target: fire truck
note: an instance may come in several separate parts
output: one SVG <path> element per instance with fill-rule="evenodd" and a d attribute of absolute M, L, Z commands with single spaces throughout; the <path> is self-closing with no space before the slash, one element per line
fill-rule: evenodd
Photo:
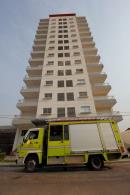
<path fill-rule="evenodd" d="M 97 118 L 73 118 L 69 119 L 47 119 L 49 120 L 36 119 L 32 121 L 36 128 L 29 129 L 24 137 L 22 142 L 17 148 L 17 163 L 23 163 L 27 172 L 32 172 L 36 171 L 39 166 L 44 166 L 42 167 L 53 165 L 57 166 L 62 165 L 64 166 L 78 164 L 82 165 L 87 166 L 91 169 L 96 170 L 102 169 L 104 165 L 104 161 L 108 161 L 118 159 L 120 159 L 124 151 L 124 146 L 122 142 L 121 138 L 117 124 L 114 120 L 109 119 Z"/>

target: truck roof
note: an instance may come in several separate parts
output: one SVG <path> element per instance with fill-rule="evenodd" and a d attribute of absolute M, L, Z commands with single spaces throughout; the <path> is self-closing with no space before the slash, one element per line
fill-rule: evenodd
<path fill-rule="evenodd" d="M 112 118 L 108 117 L 95 117 L 91 116 L 89 117 L 85 117 L 87 118 L 83 117 L 82 118 L 80 117 L 81 118 L 77 117 L 65 118 L 59 118 L 45 119 L 41 119 L 39 118 L 32 120 L 32 123 L 36 126 L 43 126 L 48 124 L 52 122 L 74 122 L 85 121 L 89 121 L 102 120 L 106 120 L 115 121 L 111 119 L 113 118 L 111 117 Z"/>

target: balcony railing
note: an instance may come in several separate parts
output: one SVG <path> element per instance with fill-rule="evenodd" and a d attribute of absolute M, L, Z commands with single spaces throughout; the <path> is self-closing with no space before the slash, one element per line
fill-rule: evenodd
<path fill-rule="evenodd" d="M 116 103 L 117 102 L 115 98 L 112 96 L 96 96 L 98 97 L 94 96 L 94 100 L 96 108 L 97 108 L 101 107 L 99 108 L 109 107 L 109 108 L 113 107 Z"/>
<path fill-rule="evenodd" d="M 35 116 L 30 116 L 32 115 L 28 116 L 20 115 L 15 115 L 13 120 L 12 123 L 14 125 L 21 125 L 19 126 L 23 125 L 21 126 L 26 125 L 32 125 L 31 121 L 35 119 Z"/>
<path fill-rule="evenodd" d="M 106 80 L 107 76 L 106 73 L 102 72 L 101 73 L 99 72 L 92 72 L 90 73 L 89 74 L 90 82 L 95 83 L 102 83 Z"/>
<path fill-rule="evenodd" d="M 103 68 L 103 64 L 87 64 L 87 68 L 88 72 L 92 73 L 97 72 L 101 72 Z"/>

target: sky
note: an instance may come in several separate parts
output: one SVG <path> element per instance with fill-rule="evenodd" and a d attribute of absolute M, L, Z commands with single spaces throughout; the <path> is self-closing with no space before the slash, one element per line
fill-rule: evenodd
<path fill-rule="evenodd" d="M 59 0 L 0 0 L 0 125 L 10 125 L 14 115 L 19 114 L 16 104 L 22 97 L 20 94 L 20 90 L 24 84 L 23 79 L 26 73 L 25 70 L 28 65 L 28 59 L 29 59 L 35 34 L 38 24 L 40 18 L 48 18 L 48 14 L 64 13 L 73 12 L 80 16 L 86 16 L 94 40 L 98 49 L 98 53 L 101 57 L 101 61 L 104 66 L 103 72 L 106 72 L 108 76 L 106 82 L 112 85 L 112 89 L 110 95 L 116 97 L 117 103 L 114 107 L 114 111 L 120 111 L 123 116 L 123 121 L 119 123 L 119 126 L 122 131 L 130 127 L 130 86 L 129 88 L 130 80 L 130 0 Z"/>

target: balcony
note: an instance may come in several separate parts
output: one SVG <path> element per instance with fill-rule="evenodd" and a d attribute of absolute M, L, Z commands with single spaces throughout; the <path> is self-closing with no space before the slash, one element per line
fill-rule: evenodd
<path fill-rule="evenodd" d="M 26 71 L 29 75 L 30 76 L 37 76 L 35 77 L 40 76 L 42 75 L 42 70 L 43 66 L 42 65 L 38 65 L 40 66 L 32 67 L 28 66 L 26 69 Z"/>
<path fill-rule="evenodd" d="M 32 115 L 28 116 L 25 115 L 26 116 L 22 115 L 15 115 L 14 120 L 13 118 L 12 124 L 23 128 L 26 127 L 24 128 L 28 127 L 27 128 L 33 127 L 33 125 L 31 121 L 35 119 L 35 116 L 30 116 Z"/>
<path fill-rule="evenodd" d="M 46 43 L 46 39 L 35 39 L 34 41 L 34 45 L 45 45 Z"/>
<path fill-rule="evenodd" d="M 111 108 L 116 104 L 116 99 L 112 96 L 96 96 L 98 97 L 94 97 L 94 100 L 96 109 L 100 108 L 104 109 L 102 108 L 106 109 Z"/>
<path fill-rule="evenodd" d="M 98 112 L 98 109 L 97 112 L 97 116 L 106 118 L 116 120 L 114 121 L 119 122 L 123 120 L 122 115 L 121 116 L 120 112 L 113 112 L 115 111 L 111 112 L 113 111 L 107 112 L 108 111 L 104 112 Z"/>
<path fill-rule="evenodd" d="M 41 24 L 43 25 L 40 24 L 37 29 L 38 30 L 47 30 L 48 28 L 48 24 Z"/>
<path fill-rule="evenodd" d="M 91 32 L 87 32 L 89 31 L 85 32 L 80 32 L 80 37 L 91 37 Z"/>
<path fill-rule="evenodd" d="M 44 58 L 44 51 L 32 51 L 31 53 L 31 57 L 34 58 Z"/>
<path fill-rule="evenodd" d="M 29 62 L 30 66 L 38 66 L 43 65 L 43 63 L 44 59 L 42 58 L 35 59 L 31 58 L 30 58 L 28 62 Z"/>
<path fill-rule="evenodd" d="M 26 97 L 29 98 L 38 98 L 39 97 L 39 93 L 40 89 L 39 87 L 35 87 L 31 88 L 23 87 L 20 92 L 26 99 Z"/>
<path fill-rule="evenodd" d="M 27 86 L 39 86 L 40 87 L 41 80 L 41 76 L 34 76 L 34 75 L 31 77 L 25 76 L 24 81 L 25 82 Z"/>
<path fill-rule="evenodd" d="M 93 38 L 91 37 L 80 37 L 82 43 L 84 43 L 93 42 Z"/>
<path fill-rule="evenodd" d="M 110 85 L 106 83 L 97 83 L 92 86 L 92 91 L 94 96 L 104 96 L 108 94 L 111 89 L 111 85 Z"/>
<path fill-rule="evenodd" d="M 37 29 L 36 34 L 42 34 L 47 35 L 48 31 L 49 30 L 45 30 L 41 29 L 39 30 L 38 31 Z"/>
<path fill-rule="evenodd" d="M 94 55 L 97 56 L 97 49 L 96 48 L 92 48 L 88 49 L 84 48 L 86 49 L 83 49 L 84 53 L 84 56 L 89 56 L 90 54 L 90 56 Z"/>
<path fill-rule="evenodd" d="M 22 111 L 26 111 L 24 112 L 29 111 L 31 112 L 32 111 L 36 111 L 37 109 L 38 100 L 37 99 L 31 100 L 33 99 L 29 100 L 19 100 L 17 104 L 17 108 L 18 108 Z"/>
<path fill-rule="evenodd" d="M 87 71 L 92 73 L 93 71 L 93 73 L 96 72 L 101 72 L 103 68 L 103 64 L 87 64 Z"/>
<path fill-rule="evenodd" d="M 84 30 L 84 32 L 89 31 L 90 33 L 90 30 L 87 24 L 81 23 L 83 24 L 79 24 L 78 27 L 79 32 L 83 32 Z"/>
<path fill-rule="evenodd" d="M 82 45 L 83 49 L 91 49 L 95 47 L 95 43 L 93 42 L 86 43 L 82 42 Z"/>
<path fill-rule="evenodd" d="M 46 39 L 47 38 L 47 34 L 36 34 L 35 38 L 38 39 Z"/>
<path fill-rule="evenodd" d="M 97 56 L 93 55 L 89 56 L 90 55 L 86 56 L 88 55 L 83 56 L 85 57 L 86 64 L 98 64 L 100 61 L 100 56 L 98 54 Z"/>
<path fill-rule="evenodd" d="M 92 72 L 94 73 L 89 73 L 89 78 L 91 83 L 102 83 L 106 80 L 107 76 L 106 73 L 102 72 L 101 73 L 97 72 Z"/>
<path fill-rule="evenodd" d="M 38 51 L 43 52 L 45 51 L 45 47 L 42 46 L 44 45 L 33 45 L 33 52 L 40 52 Z"/>

